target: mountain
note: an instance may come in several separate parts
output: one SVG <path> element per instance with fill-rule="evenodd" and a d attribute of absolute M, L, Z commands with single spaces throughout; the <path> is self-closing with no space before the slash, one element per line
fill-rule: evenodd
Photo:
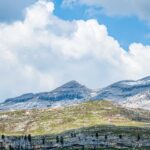
<path fill-rule="evenodd" d="M 91 99 L 98 100 L 96 99 L 107 100 L 112 100 L 120 103 L 121 105 L 132 108 L 139 108 L 150 109 L 150 76 L 139 80 L 133 81 L 135 80 L 126 80 L 115 83 L 98 91 L 96 96 Z"/>
<path fill-rule="evenodd" d="M 59 87 L 54 90 L 49 92 L 33 94 L 34 93 L 25 94 L 15 98 L 8 99 L 2 103 L 0 105 L 0 109 L 1 111 L 10 110 L 15 110 L 28 109 L 54 107 L 59 107 L 71 105 L 75 104 L 89 100 L 110 100 L 118 103 L 124 107 L 135 108 L 149 109 L 150 111 L 150 77 L 147 77 L 142 79 L 134 81 L 135 80 L 128 80 L 120 81 L 106 87 L 99 90 L 93 90 L 89 89 L 83 85 L 82 85 L 76 81 L 71 81 Z"/>
<path fill-rule="evenodd" d="M 39 108 L 53 107 L 57 107 L 62 106 L 73 104 L 84 101 L 90 98 L 91 96 L 92 90 L 91 90 L 80 84 L 76 81 L 71 81 L 61 86 L 50 92 L 40 93 L 35 94 L 31 93 L 22 95 L 18 97 L 14 98 L 7 99 L 7 100 L 0 104 L 0 110 L 14 110 Z"/>

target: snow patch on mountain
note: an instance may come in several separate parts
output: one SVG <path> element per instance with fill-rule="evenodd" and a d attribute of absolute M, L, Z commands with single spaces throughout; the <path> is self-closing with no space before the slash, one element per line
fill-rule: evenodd
<path fill-rule="evenodd" d="M 150 110 L 150 90 L 143 92 L 135 95 L 135 96 L 127 98 L 127 100 L 121 103 L 120 104 L 125 107 L 132 108 L 138 108 Z"/>
<path fill-rule="evenodd" d="M 25 94 L 15 98 L 8 99 L 4 102 L 0 104 L 0 110 L 2 111 L 9 110 L 13 110 L 32 109 L 41 109 L 49 107 L 64 107 L 64 106 L 76 104 L 84 101 L 90 99 L 92 91 L 93 90 L 91 90 L 80 84 L 76 81 L 71 81 L 61 86 L 50 92 L 41 93 L 33 94 L 34 93 Z"/>
<path fill-rule="evenodd" d="M 132 80 L 127 80 L 118 82 L 111 85 L 102 89 L 97 90 L 93 90 L 89 89 L 83 85 L 80 84 L 76 81 L 71 81 L 61 86 L 50 92 L 41 93 L 33 94 L 34 93 L 25 94 L 15 98 L 8 99 L 4 102 L 0 104 L 0 110 L 2 111 L 28 109 L 38 109 L 50 107 L 54 108 L 57 107 L 62 107 L 70 105 L 78 104 L 85 101 L 90 100 L 110 100 L 120 104 L 124 107 L 135 108 L 149 109 L 150 111 L 150 77 L 147 77 L 136 81 Z"/>
<path fill-rule="evenodd" d="M 105 88 L 104 88 L 98 92 L 96 96 L 91 99 L 96 100 L 111 100 L 117 102 L 125 107 L 136 108 L 149 109 L 150 111 L 150 77 L 147 77 L 136 81 L 130 80 L 121 81 L 113 84 Z"/>

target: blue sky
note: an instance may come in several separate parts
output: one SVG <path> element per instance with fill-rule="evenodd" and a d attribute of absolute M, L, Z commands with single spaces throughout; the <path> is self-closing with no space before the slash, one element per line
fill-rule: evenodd
<path fill-rule="evenodd" d="M 54 1 L 55 5 L 55 9 L 54 13 L 61 18 L 67 20 L 82 19 L 86 20 L 92 18 L 96 19 L 100 23 L 106 25 L 108 30 L 109 34 L 116 38 L 120 43 L 122 47 L 124 47 L 127 51 L 129 45 L 134 42 L 139 42 L 145 44 L 150 44 L 150 24 L 146 21 L 141 20 L 136 16 L 107 16 L 106 14 L 98 13 L 94 13 L 91 15 L 87 13 L 86 14 L 87 10 L 91 9 L 92 7 L 84 5 L 75 5 L 71 7 L 69 6 L 62 6 L 63 0 L 56 0 Z M 23 19 L 24 15 L 24 12 L 25 8 L 36 2 L 38 0 L 24 0 L 26 1 L 20 0 L 1 0 L 0 3 L 0 21 L 9 23 L 14 21 L 16 20 Z M 96 8 L 99 9 L 101 8 Z"/>
<path fill-rule="evenodd" d="M 0 81 L 0 101 L 10 97 L 18 96 L 23 93 L 49 91 L 70 80 L 76 80 L 90 88 L 101 88 L 119 80 L 130 79 L 135 80 L 150 75 L 150 0 L 113 0 L 113 3 L 108 0 L 57 0 L 53 1 L 45 0 L 0 0 L 0 72 L 1 76 Z"/>
<path fill-rule="evenodd" d="M 89 15 L 85 12 L 91 7 L 83 5 L 76 5 L 72 7 L 63 7 L 62 5 L 62 1 L 58 0 L 56 0 L 55 3 L 56 7 L 55 12 L 56 15 L 64 19 L 69 20 L 78 19 L 82 19 L 86 20 L 92 18 L 96 19 L 100 23 L 106 25 L 108 30 L 109 34 L 116 38 L 125 49 L 128 49 L 129 44 L 135 42 L 141 42 L 145 44 L 150 44 L 150 37 L 147 37 L 147 36 L 150 32 L 150 23 L 149 25 L 146 21 L 142 21 L 136 16 L 108 16 L 104 14 L 97 13 L 90 15 Z"/>

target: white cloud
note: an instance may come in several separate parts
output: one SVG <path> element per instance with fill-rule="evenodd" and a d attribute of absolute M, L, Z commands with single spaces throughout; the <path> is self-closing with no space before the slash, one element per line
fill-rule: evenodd
<path fill-rule="evenodd" d="M 136 43 L 131 44 L 129 48 L 129 52 L 125 51 L 115 39 L 108 34 L 106 26 L 100 24 L 95 20 L 90 20 L 84 21 L 82 20 L 66 21 L 59 18 L 53 14 L 54 6 L 52 2 L 42 1 L 38 1 L 37 3 L 27 9 L 26 15 L 24 20 L 15 22 L 12 24 L 0 24 L 0 72 L 1 76 L 0 81 L 0 98 L 2 99 L 8 97 L 15 96 L 19 94 L 29 92 L 48 91 L 65 82 L 73 79 L 77 80 L 84 84 L 86 84 L 90 87 L 94 87 L 99 88 L 112 82 L 124 79 L 131 79 L 138 78 L 150 74 L 149 64 L 150 62 L 150 46 L 146 46 Z"/>
<path fill-rule="evenodd" d="M 100 13 L 104 13 L 109 16 L 136 16 L 142 20 L 147 21 L 150 23 L 150 1 L 148 0 L 112 0 L 114 1 L 106 0 L 63 0 L 63 5 L 66 6 L 71 6 L 80 4 L 83 5 L 93 6 L 97 8 L 96 10 L 100 12 Z"/>

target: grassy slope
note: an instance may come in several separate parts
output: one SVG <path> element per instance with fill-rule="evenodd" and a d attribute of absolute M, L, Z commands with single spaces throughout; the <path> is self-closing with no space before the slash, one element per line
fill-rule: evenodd
<path fill-rule="evenodd" d="M 96 126 L 100 125 L 104 125 L 127 126 L 131 126 L 144 127 L 149 125 L 148 123 L 147 125 L 149 114 L 148 112 L 140 111 L 135 111 L 133 112 L 129 110 L 127 110 L 115 105 L 111 102 L 107 101 L 88 101 L 90 102 L 86 102 L 79 105 L 64 108 L 54 109 L 36 110 L 24 111 L 20 111 L 10 112 L 0 113 L 0 134 L 3 134 L 2 133 L 11 135 L 16 134 L 26 134 L 30 133 L 35 135 L 46 134 L 56 134 L 74 129 L 78 129 L 79 128 Z M 141 118 L 145 118 L 146 121 L 141 121 Z"/>

